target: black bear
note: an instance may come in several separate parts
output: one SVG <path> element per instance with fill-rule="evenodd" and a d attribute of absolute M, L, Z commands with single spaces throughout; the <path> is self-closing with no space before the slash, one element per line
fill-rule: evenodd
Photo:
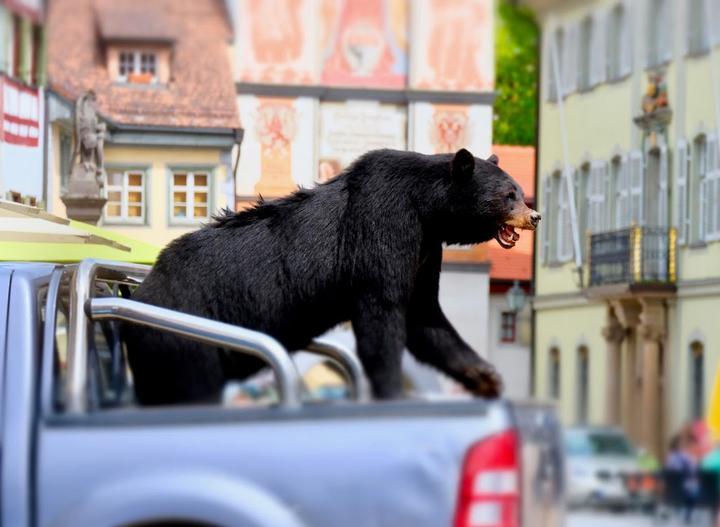
<path fill-rule="evenodd" d="M 301 190 L 281 199 L 258 202 L 253 208 L 237 213 L 226 211 L 203 228 L 175 239 L 161 253 L 151 273 L 133 295 L 132 299 L 254 329 L 272 335 L 290 351 L 301 349 L 315 337 L 343 321 L 351 321 L 357 342 L 357 352 L 377 398 L 394 398 L 401 394 L 401 354 L 406 347 L 415 357 L 450 376 L 476 395 L 496 397 L 503 386 L 493 367 L 464 342 L 442 312 L 437 298 L 443 244 L 475 244 L 495 238 L 502 247 L 511 248 L 520 237 L 514 228 L 534 230 L 541 216 L 526 206 L 521 187 L 500 168 L 494 154 L 485 162 L 463 149 L 454 154 L 424 155 L 407 151 L 377 150 L 361 156 L 339 176 L 310 190 Z M 124 331 L 138 402 L 148 405 L 218 399 L 225 381 L 247 377 L 264 366 L 259 359 L 206 346 L 138 326 L 125 326 Z"/>

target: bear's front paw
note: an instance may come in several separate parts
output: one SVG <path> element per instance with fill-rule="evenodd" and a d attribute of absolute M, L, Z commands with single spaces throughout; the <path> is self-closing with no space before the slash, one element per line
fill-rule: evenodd
<path fill-rule="evenodd" d="M 465 377 L 464 386 L 474 394 L 483 397 L 492 398 L 496 398 L 500 396 L 504 388 L 502 379 L 493 366 L 487 363 L 469 367 L 464 371 Z"/>

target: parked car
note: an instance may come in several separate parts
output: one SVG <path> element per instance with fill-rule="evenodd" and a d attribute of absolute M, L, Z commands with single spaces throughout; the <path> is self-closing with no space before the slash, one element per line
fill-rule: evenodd
<path fill-rule="evenodd" d="M 640 505 L 645 505 L 653 496 L 643 486 L 646 475 L 653 482 L 652 475 L 644 474 L 638 453 L 621 430 L 610 427 L 587 427 L 567 428 L 564 433 L 568 489 L 568 503 L 573 506 L 594 506 L 618 508 Z"/>
<path fill-rule="evenodd" d="M 422 526 L 550 527 L 563 524 L 564 493 L 562 439 L 553 408 L 537 402 L 519 403 L 474 399 L 443 401 L 412 399 L 387 402 L 370 402 L 356 357 L 336 345 L 316 342 L 308 350 L 337 362 L 352 382 L 349 400 L 313 402 L 306 397 L 291 358 L 274 339 L 261 333 L 132 301 L 126 297 L 147 273 L 149 268 L 121 263 L 86 260 L 77 265 L 0 263 L 0 524 L 4 526 L 110 526 L 188 524 L 255 527 Z M 275 397 L 260 405 L 137 407 L 117 328 L 119 320 L 145 325 L 241 353 L 251 353 L 267 360 L 275 376 Z"/>

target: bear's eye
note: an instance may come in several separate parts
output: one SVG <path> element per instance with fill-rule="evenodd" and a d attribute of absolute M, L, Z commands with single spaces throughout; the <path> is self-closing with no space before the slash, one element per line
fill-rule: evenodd
<path fill-rule="evenodd" d="M 513 200 L 513 202 L 516 198 L 516 196 L 515 192 L 511 192 L 507 195 L 507 199 L 509 200 Z"/>

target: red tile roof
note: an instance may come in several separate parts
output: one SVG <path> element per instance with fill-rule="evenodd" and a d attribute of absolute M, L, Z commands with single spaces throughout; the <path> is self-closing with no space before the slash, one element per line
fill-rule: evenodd
<path fill-rule="evenodd" d="M 122 124 L 209 128 L 237 128 L 239 123 L 228 45 L 232 35 L 221 0 L 53 0 L 49 5 L 47 24 L 48 36 L 48 71 L 50 87 L 64 97 L 74 100 L 87 90 L 92 89 L 96 92 L 98 108 L 104 117 Z M 107 72 L 105 50 L 100 35 L 103 31 L 113 38 L 142 39 L 137 43 L 158 41 L 148 37 L 147 32 L 160 32 L 154 36 L 166 40 L 176 38 L 171 56 L 170 81 L 162 86 L 116 84 Z M 136 29 L 128 22 L 127 13 L 148 13 L 148 21 L 138 19 Z M 109 23 L 114 12 L 125 13 Z"/>
<path fill-rule="evenodd" d="M 534 233 L 527 231 L 520 231 L 521 236 L 515 247 L 509 250 L 502 249 L 495 240 L 487 243 L 487 254 L 491 265 L 490 272 L 490 280 L 532 280 L 532 265 L 534 241 Z M 498 145 L 493 145 L 492 150 L 500 159 L 500 167 L 514 178 L 522 188 L 528 201 L 533 201 L 535 182 L 535 149 L 531 147 Z"/>
<path fill-rule="evenodd" d="M 498 156 L 500 161 L 500 165 L 522 188 L 527 199 L 532 201 L 534 197 L 535 177 L 535 148 L 527 146 L 493 145 L 492 152 Z"/>

